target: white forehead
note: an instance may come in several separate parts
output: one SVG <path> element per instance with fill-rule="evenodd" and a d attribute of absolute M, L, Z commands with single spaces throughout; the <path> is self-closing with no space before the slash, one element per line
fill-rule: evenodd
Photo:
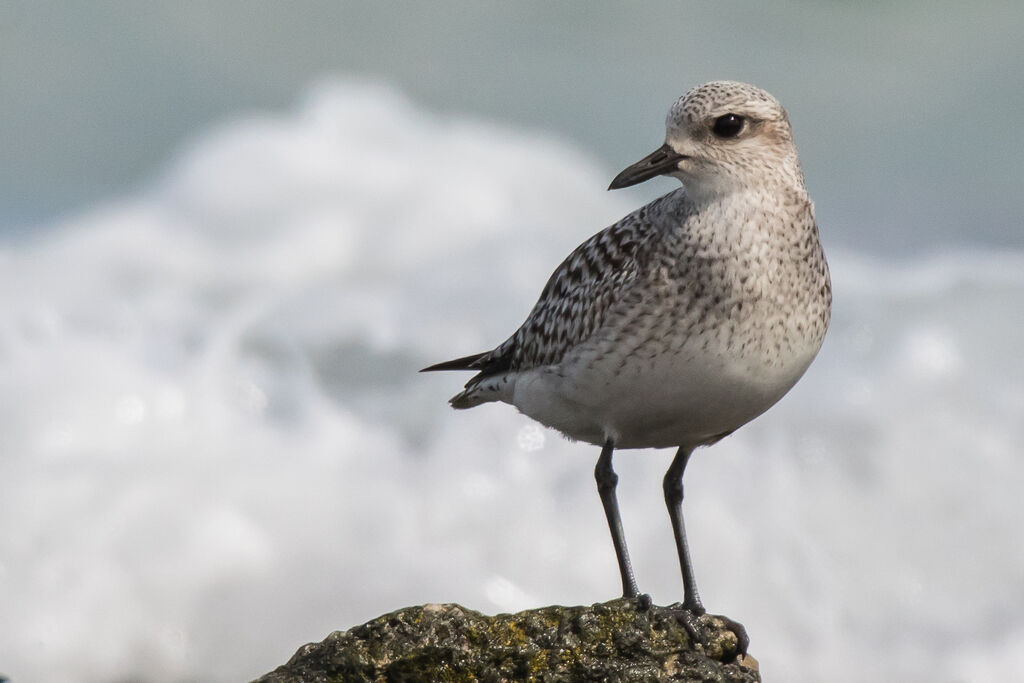
<path fill-rule="evenodd" d="M 764 120 L 778 120 L 786 117 L 783 107 L 772 95 L 757 87 L 749 84 L 730 81 L 713 81 L 693 88 L 681 97 L 672 105 L 667 118 L 667 124 L 669 128 L 686 127 L 729 112 Z"/>

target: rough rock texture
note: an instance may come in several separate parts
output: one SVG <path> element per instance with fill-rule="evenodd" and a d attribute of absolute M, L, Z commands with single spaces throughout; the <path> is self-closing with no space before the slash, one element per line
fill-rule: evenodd
<path fill-rule="evenodd" d="M 708 614 L 701 618 L 706 644 L 694 646 L 673 607 L 646 606 L 635 600 L 622 599 L 586 607 L 549 607 L 490 617 L 457 605 L 427 605 L 401 609 L 344 632 L 334 632 L 323 641 L 302 646 L 288 663 L 259 679 L 258 683 L 318 683 L 358 681 L 389 682 L 476 681 L 494 683 L 509 681 L 566 681 L 751 683 L 761 680 L 753 657 L 737 657 L 737 639 L 721 620 Z"/>

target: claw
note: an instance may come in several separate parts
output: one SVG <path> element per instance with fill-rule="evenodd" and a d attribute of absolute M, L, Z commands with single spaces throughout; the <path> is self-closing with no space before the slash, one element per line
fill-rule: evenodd
<path fill-rule="evenodd" d="M 678 603 L 669 607 L 675 611 L 680 621 L 691 638 L 691 642 L 700 645 L 708 655 L 717 656 L 713 651 L 720 651 L 724 655 L 726 651 L 735 651 L 738 657 L 746 657 L 749 645 L 749 637 L 744 626 L 736 621 L 724 616 L 707 614 L 702 607 L 694 609 L 685 607 Z M 708 635 L 708 628 L 717 626 L 718 631 L 722 626 L 736 637 L 735 647 L 730 643 L 724 643 L 718 639 L 712 640 Z"/>
<path fill-rule="evenodd" d="M 737 640 L 737 650 L 739 655 L 743 656 L 747 655 L 750 639 L 744 626 L 740 623 L 727 617 L 720 615 L 713 615 L 718 619 L 722 620 L 725 624 L 726 628 L 736 636 Z"/>

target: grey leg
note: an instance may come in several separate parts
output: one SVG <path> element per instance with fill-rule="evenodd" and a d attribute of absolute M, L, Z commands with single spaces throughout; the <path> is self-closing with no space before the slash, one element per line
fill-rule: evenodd
<path fill-rule="evenodd" d="M 683 623 L 695 641 L 699 642 L 704 641 L 698 618 L 706 613 L 700 599 L 695 580 L 687 542 L 682 512 L 683 488 L 682 480 L 685 468 L 693 449 L 680 448 L 666 473 L 663 482 L 664 496 L 672 523 L 684 587 L 684 600 L 681 606 L 683 611 Z M 736 635 L 739 653 L 745 655 L 749 644 L 749 638 L 742 624 L 726 617 L 719 616 Z"/>
<path fill-rule="evenodd" d="M 623 589 L 623 597 L 630 598 L 638 597 L 639 593 L 625 542 L 615 491 L 619 479 L 612 467 L 612 455 L 614 448 L 614 443 L 610 439 L 605 443 L 595 469 L 595 477 L 613 541 L 619 567 Z"/>
<path fill-rule="evenodd" d="M 680 448 L 665 475 L 663 482 L 664 494 L 674 533 L 684 587 L 684 595 L 683 608 L 699 616 L 705 612 L 698 593 L 690 558 L 682 512 L 683 488 L 682 480 L 685 468 L 693 449 Z"/>

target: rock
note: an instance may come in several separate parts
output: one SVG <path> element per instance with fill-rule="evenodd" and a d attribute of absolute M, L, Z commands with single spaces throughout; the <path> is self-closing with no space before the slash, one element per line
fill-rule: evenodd
<path fill-rule="evenodd" d="M 507 681 L 570 681 L 748 683 L 760 681 L 756 660 L 748 655 L 737 657 L 737 639 L 722 619 L 711 615 L 701 616 L 699 623 L 705 630 L 705 644 L 693 646 L 676 609 L 643 604 L 635 599 L 621 599 L 588 607 L 553 606 L 490 617 L 454 604 L 430 605 L 404 608 L 343 632 L 332 633 L 322 642 L 303 645 L 286 664 L 258 679 L 257 683 L 312 683 L 373 681 L 382 683 L 452 681 L 495 683 Z"/>

